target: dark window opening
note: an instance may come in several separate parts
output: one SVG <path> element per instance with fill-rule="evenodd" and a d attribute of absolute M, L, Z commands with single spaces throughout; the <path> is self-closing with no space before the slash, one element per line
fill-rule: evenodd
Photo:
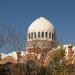
<path fill-rule="evenodd" d="M 34 38 L 36 38 L 36 32 L 34 32 Z"/>
<path fill-rule="evenodd" d="M 29 40 L 30 38 L 30 32 L 29 34 Z"/>
<path fill-rule="evenodd" d="M 52 34 L 52 41 L 54 38 L 54 34 Z"/>
<path fill-rule="evenodd" d="M 46 31 L 46 36 L 45 34 L 46 38 L 48 37 L 48 33 Z"/>
<path fill-rule="evenodd" d="M 31 32 L 31 39 L 33 39 L 33 32 Z"/>
<path fill-rule="evenodd" d="M 54 35 L 54 40 L 56 40 L 55 33 Z"/>
<path fill-rule="evenodd" d="M 44 38 L 44 32 L 42 32 L 42 38 Z"/>
<path fill-rule="evenodd" d="M 49 38 L 51 38 L 51 33 L 49 33 Z"/>
<path fill-rule="evenodd" d="M 38 32 L 38 38 L 40 38 L 40 32 Z"/>

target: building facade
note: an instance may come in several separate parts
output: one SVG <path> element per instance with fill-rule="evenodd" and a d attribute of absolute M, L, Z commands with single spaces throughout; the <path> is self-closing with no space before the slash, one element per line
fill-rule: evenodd
<path fill-rule="evenodd" d="M 37 75 L 36 71 L 34 70 L 37 70 L 37 67 L 40 68 L 48 66 L 51 60 L 52 60 L 51 57 L 51 50 L 52 52 L 53 48 L 56 48 L 57 44 L 56 36 L 56 32 L 53 24 L 49 21 L 43 17 L 41 17 L 37 19 L 33 22 L 32 23 L 29 27 L 27 31 L 27 41 L 26 50 L 25 52 L 21 51 L 13 52 L 7 55 L 6 54 L 2 54 L 1 52 L 0 57 L 0 62 L 1 66 L 3 64 L 8 64 L 12 66 L 10 67 L 11 66 L 7 67 L 11 69 L 11 74 L 12 75 L 31 75 L 28 73 L 31 73 L 33 75 Z M 71 45 L 67 45 L 69 46 L 64 46 L 68 48 L 67 53 L 68 53 L 67 55 L 69 63 L 70 64 L 72 64 L 72 48 L 73 46 Z M 31 68 L 26 68 L 29 67 Z M 9 75 L 10 75 L 10 74 L 6 74 Z M 26 63 L 26 67 L 25 65 Z"/>

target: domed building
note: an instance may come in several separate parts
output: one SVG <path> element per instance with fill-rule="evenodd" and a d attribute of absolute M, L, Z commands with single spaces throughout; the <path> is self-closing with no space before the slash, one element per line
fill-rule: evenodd
<path fill-rule="evenodd" d="M 42 50 L 47 51 L 48 51 L 55 47 L 56 45 L 56 36 L 55 29 L 52 23 L 43 17 L 41 17 L 37 19 L 29 26 L 27 33 L 27 50 L 30 52 L 40 53 Z"/>

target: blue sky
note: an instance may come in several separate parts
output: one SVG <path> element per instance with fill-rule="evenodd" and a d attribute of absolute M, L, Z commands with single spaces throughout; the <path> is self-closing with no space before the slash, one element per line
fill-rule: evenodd
<path fill-rule="evenodd" d="M 23 33 L 21 34 L 26 34 L 26 31 L 29 25 L 36 19 L 41 16 L 45 17 L 53 23 L 56 29 L 57 37 L 57 38 L 60 42 L 64 42 L 65 44 L 69 42 L 72 42 L 75 46 L 75 0 L 0 0 L 0 27 L 5 24 L 9 25 L 10 27 L 14 27 L 18 30 L 16 31 Z"/>

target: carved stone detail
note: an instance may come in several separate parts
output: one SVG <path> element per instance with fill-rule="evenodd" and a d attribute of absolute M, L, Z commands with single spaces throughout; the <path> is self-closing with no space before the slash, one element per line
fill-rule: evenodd
<path fill-rule="evenodd" d="M 51 47 L 52 45 L 50 44 L 54 44 L 50 41 L 44 40 L 35 40 L 27 42 L 27 48 L 53 48 Z"/>

